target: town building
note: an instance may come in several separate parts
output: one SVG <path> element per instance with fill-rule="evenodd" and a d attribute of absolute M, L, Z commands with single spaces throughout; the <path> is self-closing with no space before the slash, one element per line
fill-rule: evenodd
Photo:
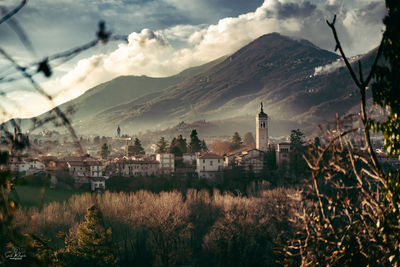
<path fill-rule="evenodd" d="M 31 175 L 37 173 L 46 171 L 45 170 L 45 165 L 37 159 L 30 159 L 26 158 L 19 160 L 17 158 L 13 158 L 10 162 L 10 170 L 17 173 L 25 175 Z"/>
<path fill-rule="evenodd" d="M 76 183 L 90 183 L 91 189 L 95 191 L 100 190 L 105 190 L 105 178 L 103 175 L 103 171 L 102 162 L 94 158 L 88 157 L 66 157 L 65 160 L 67 164 L 69 170 L 69 174 L 74 178 Z"/>
<path fill-rule="evenodd" d="M 246 171 L 250 171 L 258 174 L 262 172 L 264 168 L 266 161 L 266 152 L 260 150 L 255 148 L 249 149 L 239 151 L 226 155 L 224 165 L 228 168 L 232 166 L 241 166 Z"/>
<path fill-rule="evenodd" d="M 200 178 L 212 179 L 221 178 L 223 173 L 224 161 L 223 157 L 220 156 L 212 153 L 207 153 L 197 157 L 196 164 L 196 171 L 198 175 L 199 179 Z"/>
<path fill-rule="evenodd" d="M 100 177 L 96 178 L 92 178 L 90 179 L 90 183 L 91 191 L 98 191 L 103 192 L 105 189 L 105 178 L 103 177 Z"/>
<path fill-rule="evenodd" d="M 290 143 L 284 142 L 280 143 L 278 143 L 276 151 L 276 162 L 278 166 L 281 166 L 283 163 L 284 162 L 288 163 L 289 162 L 291 149 Z"/>
<path fill-rule="evenodd" d="M 115 166 L 115 170 L 116 174 L 121 176 L 128 177 L 153 176 L 155 176 L 159 175 L 160 169 L 160 164 L 158 161 L 150 160 L 138 160 L 122 159 L 118 159 L 113 163 L 117 166 Z"/>
<path fill-rule="evenodd" d="M 266 154 L 265 152 L 258 149 L 251 149 L 249 150 L 243 151 L 238 157 L 237 161 L 239 166 L 243 166 L 244 170 L 253 172 L 258 174 L 262 172 L 263 171 L 266 160 Z"/>
<path fill-rule="evenodd" d="M 245 171 L 251 171 L 255 173 L 261 173 L 264 168 L 266 161 L 266 153 L 269 149 L 268 126 L 268 116 L 263 110 L 263 105 L 261 102 L 260 112 L 256 116 L 256 148 L 250 148 L 242 149 L 231 153 L 226 156 L 224 162 L 225 167 L 230 168 L 233 166 L 242 166 Z"/>
<path fill-rule="evenodd" d="M 175 159 L 173 154 L 169 153 L 159 153 L 161 154 L 156 154 L 156 161 L 160 162 L 159 163 L 159 167 L 160 173 L 162 175 L 169 175 L 174 173 L 175 167 Z"/>
<path fill-rule="evenodd" d="M 267 152 L 269 143 L 268 136 L 268 116 L 263 110 L 263 105 L 261 102 L 261 106 L 259 114 L 256 117 L 256 149 Z"/>

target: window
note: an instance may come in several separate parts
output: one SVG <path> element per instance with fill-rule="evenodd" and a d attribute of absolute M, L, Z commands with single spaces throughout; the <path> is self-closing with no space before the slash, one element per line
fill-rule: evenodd
<path fill-rule="evenodd" d="M 213 161 L 211 159 L 210 164 L 210 166 L 213 166 Z"/>
<path fill-rule="evenodd" d="M 203 171 L 205 171 L 205 166 L 203 166 Z"/>
<path fill-rule="evenodd" d="M 220 163 L 220 159 L 218 159 L 218 163 Z"/>
<path fill-rule="evenodd" d="M 205 163 L 205 159 L 203 159 L 203 163 Z"/>

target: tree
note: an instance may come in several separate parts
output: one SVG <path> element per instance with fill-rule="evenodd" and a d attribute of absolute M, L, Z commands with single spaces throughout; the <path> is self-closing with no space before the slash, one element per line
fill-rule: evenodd
<path fill-rule="evenodd" d="M 380 123 L 375 122 L 373 125 L 375 130 L 383 133 L 385 140 L 384 146 L 388 154 L 394 157 L 400 157 L 400 75 L 399 77 L 400 69 L 400 26 L 400 15 L 399 2 L 394 0 L 386 0 L 386 3 L 388 14 L 383 21 L 386 27 L 386 29 L 382 41 L 381 50 L 386 63 L 381 65 L 377 65 L 374 74 L 375 81 L 372 85 L 373 100 L 375 104 L 380 106 L 383 108 L 388 108 L 389 112 L 385 121 Z"/>
<path fill-rule="evenodd" d="M 187 146 L 186 139 L 184 139 L 182 135 L 177 136 L 179 137 L 173 139 L 171 142 L 170 149 L 170 153 L 174 154 L 176 156 L 181 156 L 185 153 L 187 152 Z"/>
<path fill-rule="evenodd" d="M 167 150 L 168 146 L 168 145 L 164 137 L 161 137 L 157 144 L 157 147 L 156 152 L 159 153 L 166 153 L 168 149 Z"/>
<path fill-rule="evenodd" d="M 110 154 L 109 148 L 107 143 L 104 143 L 102 147 L 101 148 L 101 158 L 103 159 L 107 159 Z"/>
<path fill-rule="evenodd" d="M 203 139 L 201 143 L 201 151 L 203 152 L 207 152 L 208 150 L 208 148 L 204 139 Z"/>
<path fill-rule="evenodd" d="M 304 140 L 304 133 L 299 129 L 295 129 L 297 130 L 292 130 L 290 136 L 290 141 L 292 148 L 300 145 L 301 146 L 305 143 Z"/>
<path fill-rule="evenodd" d="M 276 157 L 276 151 L 274 146 L 269 146 L 267 153 L 266 151 L 265 159 L 266 167 L 268 171 L 271 171 L 276 170 L 277 166 Z"/>
<path fill-rule="evenodd" d="M 345 54 L 338 37 L 335 26 L 336 15 L 332 22 L 327 22 L 332 31 L 336 44 L 349 73 L 360 93 L 360 116 L 363 131 L 362 150 L 354 146 L 353 136 L 347 137 L 353 133 L 357 133 L 357 129 L 343 129 L 338 118 L 336 129 L 330 132 L 323 145 L 310 146 L 308 154 L 305 158 L 311 170 L 314 194 L 306 197 L 316 199 L 316 205 L 304 212 L 305 233 L 298 249 L 302 265 L 373 266 L 398 266 L 400 262 L 400 195 L 400 170 L 384 170 L 379 162 L 371 141 L 371 130 L 383 133 L 387 154 L 394 157 L 400 157 L 400 91 L 400 2 L 395 0 L 386 0 L 387 14 L 384 20 L 386 29 L 369 72 L 365 74 L 362 68 L 362 62 L 358 61 L 358 73 L 354 70 L 355 66 L 350 63 Z M 371 119 L 366 106 L 368 86 L 373 78 L 372 93 L 374 103 L 388 111 L 387 119 L 382 122 Z M 382 54 L 385 60 L 379 63 Z"/>
<path fill-rule="evenodd" d="M 290 154 L 289 163 L 289 167 L 294 179 L 300 178 L 305 176 L 306 174 L 306 170 L 307 168 L 306 163 L 303 158 L 303 155 L 305 151 L 304 143 L 304 135 L 299 128 L 291 131 L 290 140 L 291 148 L 292 150 Z"/>
<path fill-rule="evenodd" d="M 193 153 L 196 152 L 200 152 L 202 148 L 200 139 L 199 139 L 197 135 L 197 131 L 194 129 L 193 129 L 190 135 L 189 152 Z"/>
<path fill-rule="evenodd" d="M 87 213 L 85 217 L 85 221 L 81 223 L 78 227 L 76 234 L 71 231 L 65 238 L 65 248 L 61 250 L 56 254 L 60 264 L 64 266 L 116 266 L 117 264 L 116 259 L 113 252 L 114 250 L 111 237 L 111 228 L 105 229 L 102 213 L 97 207 L 96 205 L 93 205 L 87 209 Z"/>
<path fill-rule="evenodd" d="M 232 137 L 231 144 L 232 142 L 232 150 L 237 149 L 239 148 L 242 143 L 242 140 L 238 132 L 235 132 Z"/>
<path fill-rule="evenodd" d="M 378 53 L 377 59 L 379 55 L 380 50 L 384 58 L 384 63 L 376 66 L 375 72 L 373 74 L 375 80 L 372 86 L 373 99 L 374 103 L 389 111 L 385 121 L 380 122 L 369 120 L 368 126 L 374 130 L 383 134 L 384 138 L 384 147 L 388 155 L 400 159 L 400 2 L 395 0 L 386 0 L 387 14 L 383 21 L 386 27 Z M 380 218 L 378 220 L 379 225 L 377 225 L 386 240 L 393 241 L 391 244 L 393 249 L 387 257 L 390 263 L 396 266 L 400 264 L 400 233 L 398 229 L 400 228 L 400 213 L 399 209 L 400 203 L 400 170 L 390 170 L 386 173 L 382 172 L 378 164 L 377 169 L 377 173 L 381 178 L 381 184 L 384 194 L 384 208 Z M 372 157 L 374 160 L 374 151 L 370 148 Z"/>
<path fill-rule="evenodd" d="M 243 140 L 243 144 L 250 147 L 255 147 L 255 142 L 256 144 L 253 134 L 250 132 L 248 132 L 244 135 Z"/>
<path fill-rule="evenodd" d="M 145 153 L 144 148 L 143 148 L 139 139 L 137 138 L 135 138 L 132 150 L 133 150 L 134 155 L 146 154 Z"/>

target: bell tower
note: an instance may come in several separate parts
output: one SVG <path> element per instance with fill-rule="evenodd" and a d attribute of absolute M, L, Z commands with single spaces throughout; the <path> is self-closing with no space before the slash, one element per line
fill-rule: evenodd
<path fill-rule="evenodd" d="M 268 149 L 268 116 L 263 110 L 263 104 L 261 101 L 261 105 L 260 112 L 256 117 L 256 148 L 263 151 L 267 151 Z"/>

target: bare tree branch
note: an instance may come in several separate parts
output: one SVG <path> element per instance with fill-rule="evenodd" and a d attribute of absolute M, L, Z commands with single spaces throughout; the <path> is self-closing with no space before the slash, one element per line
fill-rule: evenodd
<path fill-rule="evenodd" d="M 14 9 L 8 13 L 0 19 L 0 24 L 1 24 L 9 19 L 17 13 L 26 5 L 27 1 L 28 0 L 22 0 L 19 6 Z"/>

